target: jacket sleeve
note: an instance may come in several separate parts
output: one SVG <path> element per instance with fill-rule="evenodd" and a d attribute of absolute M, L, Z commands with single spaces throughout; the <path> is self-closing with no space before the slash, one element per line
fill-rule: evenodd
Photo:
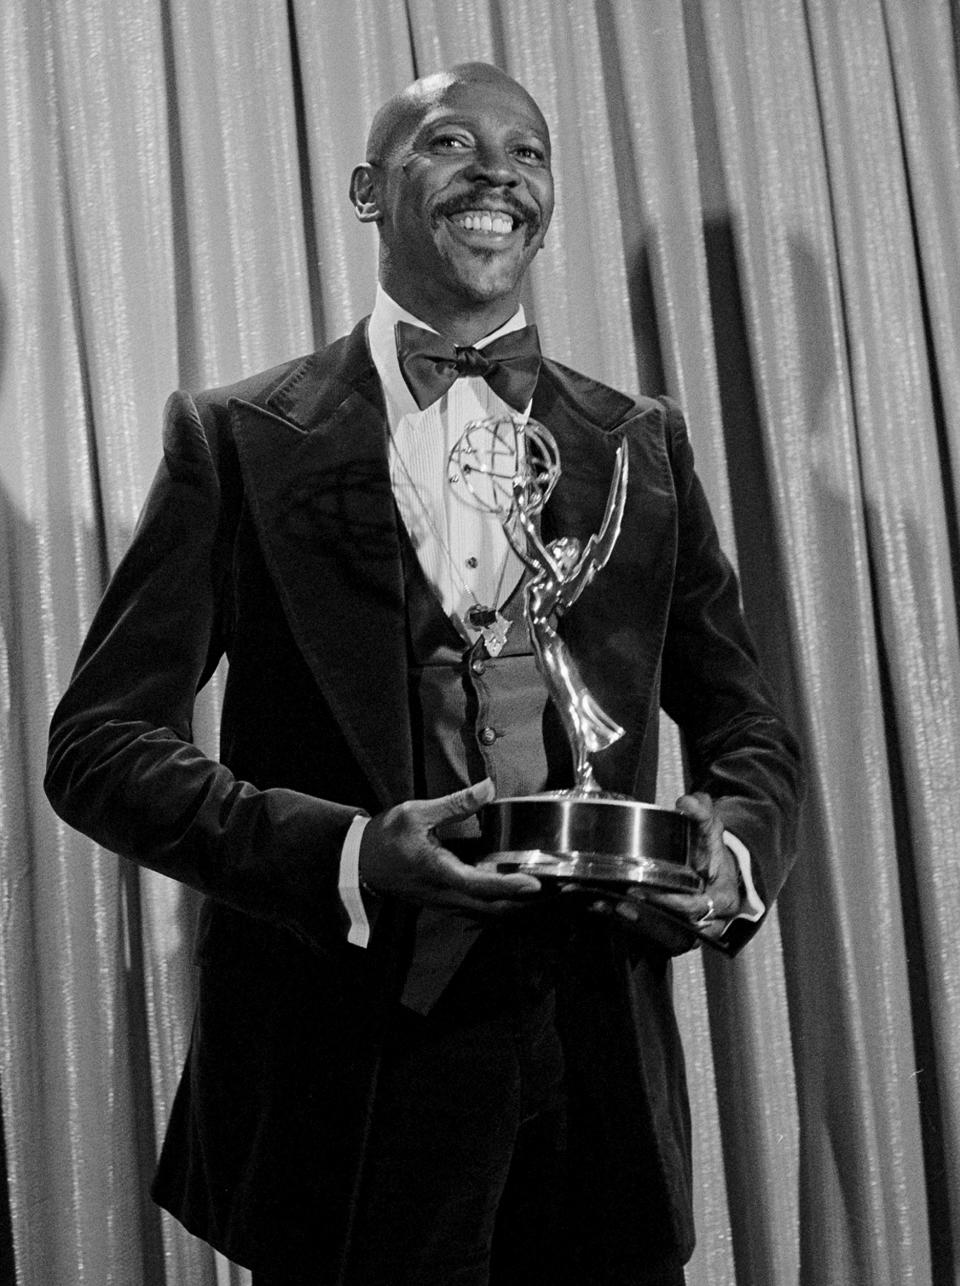
<path fill-rule="evenodd" d="M 344 940 L 347 924 L 337 891 L 339 853 L 356 809 L 285 789 L 257 789 L 199 750 L 192 740 L 193 700 L 220 658 L 236 499 L 226 495 L 217 466 L 216 416 L 209 409 L 206 427 L 192 398 L 176 393 L 167 405 L 163 458 L 130 546 L 111 581 L 88 634 L 69 685 L 52 719 L 45 789 L 54 808 L 65 821 L 110 850 L 181 881 L 240 910 L 292 929 L 316 947 Z"/>
<path fill-rule="evenodd" d="M 664 710 L 681 728 L 691 790 L 702 791 L 717 801 L 725 828 L 737 836 L 750 851 L 753 876 L 759 895 L 769 909 L 787 875 L 795 854 L 797 815 L 803 788 L 799 750 L 759 669 L 756 651 L 743 615 L 737 576 L 722 551 L 704 492 L 694 470 L 693 454 L 681 412 L 669 399 L 662 399 L 667 415 L 666 428 L 678 499 L 678 540 L 676 573 L 663 659 L 661 699 Z M 737 919 L 726 933 L 731 947 L 738 950 L 755 931 L 759 924 Z"/>

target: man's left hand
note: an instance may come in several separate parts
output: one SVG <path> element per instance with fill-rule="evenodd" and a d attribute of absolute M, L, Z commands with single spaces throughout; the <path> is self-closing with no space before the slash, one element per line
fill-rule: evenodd
<path fill-rule="evenodd" d="M 689 894 L 668 892 L 647 886 L 612 903 L 613 913 L 642 930 L 650 918 L 642 908 L 663 909 L 682 934 L 685 927 L 701 938 L 719 939 L 731 919 L 741 911 L 742 895 L 739 867 L 736 859 L 723 842 L 723 823 L 712 799 L 702 792 L 680 796 L 675 807 L 698 824 L 691 862 L 704 881 L 703 891 Z M 610 904 L 602 908 L 598 905 L 595 909 L 609 911 Z"/>

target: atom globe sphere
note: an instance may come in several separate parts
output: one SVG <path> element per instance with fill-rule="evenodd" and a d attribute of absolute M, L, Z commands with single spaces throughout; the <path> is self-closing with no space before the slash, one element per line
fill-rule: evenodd
<path fill-rule="evenodd" d="M 537 421 L 505 415 L 470 422 L 450 453 L 448 480 L 458 496 L 474 507 L 505 521 L 516 511 L 518 503 L 532 516 L 540 513 L 550 496 L 560 475 L 559 451 L 553 434 Z"/>

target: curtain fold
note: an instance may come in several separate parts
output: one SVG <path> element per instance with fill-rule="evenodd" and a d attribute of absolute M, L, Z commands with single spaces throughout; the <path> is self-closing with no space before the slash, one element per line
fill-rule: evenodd
<path fill-rule="evenodd" d="M 61 127 L 61 49 L 44 10 L 16 15 L 6 8 L 3 20 L 4 168 L 3 233 L 3 590 L 4 683 L 3 764 L 3 1051 L 2 1084 L 17 1258 L 26 1269 L 69 1280 L 76 1265 L 102 1255 L 125 1263 L 124 1240 L 138 1254 L 142 1233 L 133 1103 L 125 1007 L 117 1003 L 118 875 L 114 866 L 93 861 L 88 845 L 69 841 L 77 860 L 68 861 L 62 829 L 43 806 L 37 768 L 64 661 L 99 591 L 104 554 L 92 421 L 93 401 L 77 270 L 74 211 L 68 201 L 67 146 Z M 116 1134 L 116 1148 L 103 1149 L 101 1130 Z M 69 423 L 69 439 L 58 436 Z"/>
<path fill-rule="evenodd" d="M 735 446 L 737 459 L 762 458 L 773 483 L 769 506 L 783 540 L 785 603 L 799 657 L 798 676 L 813 774 L 803 863 L 783 899 L 801 1134 L 801 1282 L 925 1280 L 926 1213 L 917 1104 L 903 1094 L 915 1065 L 910 1024 L 903 922 L 890 912 L 899 900 L 896 843 L 876 625 L 875 584 L 867 529 L 852 354 L 889 329 L 884 307 L 850 327 L 850 293 L 875 290 L 876 264 L 860 264 L 845 274 L 841 239 L 846 219 L 854 246 L 862 240 L 853 175 L 840 175 L 840 162 L 885 172 L 894 183 L 900 157 L 895 128 L 855 130 L 852 118 L 836 136 L 840 157 L 831 154 L 832 67 L 885 65 L 864 39 L 880 17 L 875 5 L 858 6 L 857 51 L 845 51 L 837 32 L 818 51 L 817 22 L 836 8 L 744 5 L 735 20 L 718 9 L 704 9 L 705 58 L 716 104 L 721 174 L 744 311 L 752 402 L 739 422 L 754 420 L 759 443 Z M 778 639 L 784 624 L 768 614 L 769 560 L 742 520 L 737 525 L 745 592 L 761 640 L 784 667 Z M 906 256 L 912 241 L 908 222 L 888 231 L 888 253 Z M 876 102 L 880 88 L 869 84 L 850 102 L 851 113 Z M 856 1223 L 876 1229 L 870 1240 L 850 1235 Z M 821 967 L 809 973 L 800 964 L 811 955 Z M 878 423 L 868 434 L 875 443 L 887 427 Z M 870 411 L 871 426 L 885 413 Z"/>
<path fill-rule="evenodd" d="M 340 336 L 372 305 L 377 238 L 353 217 L 346 189 L 376 106 L 413 77 L 470 58 L 497 62 L 535 95 L 555 133 L 558 208 L 526 300 L 550 355 L 626 390 L 672 394 L 686 410 L 696 455 L 766 666 L 805 742 L 810 783 L 799 862 L 774 916 L 736 962 L 703 953 L 676 962 L 675 985 L 693 1098 L 699 1241 L 689 1286 L 936 1286 L 955 1277 L 960 1246 L 960 973 L 952 928 L 960 919 L 958 564 L 960 560 L 960 117 L 955 6 L 944 0 L 908 7 L 895 0 L 575 0 L 262 0 L 9 0 L 0 13 L 0 758 L 0 1079 L 18 1278 L 25 1285 L 242 1286 L 248 1279 L 153 1208 L 146 1192 L 190 1030 L 194 896 L 186 889 L 106 855 L 57 822 L 40 790 L 47 726 L 107 577 L 122 555 L 159 456 L 159 415 L 169 391 L 228 382 Z M 670 804 L 682 787 L 679 746 L 665 720 L 661 799 Z M 215 754 L 219 677 L 198 705 L 196 738 Z"/>

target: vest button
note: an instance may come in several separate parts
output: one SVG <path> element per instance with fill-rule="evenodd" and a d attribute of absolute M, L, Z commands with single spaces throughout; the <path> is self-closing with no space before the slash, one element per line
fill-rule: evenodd
<path fill-rule="evenodd" d="M 488 746 L 493 744 L 497 738 L 497 733 L 491 726 L 486 726 L 480 730 L 479 739 L 482 744 Z"/>
<path fill-rule="evenodd" d="M 470 667 L 472 672 L 476 675 L 481 675 L 485 672 L 486 664 L 484 660 L 478 657 L 472 661 Z"/>

